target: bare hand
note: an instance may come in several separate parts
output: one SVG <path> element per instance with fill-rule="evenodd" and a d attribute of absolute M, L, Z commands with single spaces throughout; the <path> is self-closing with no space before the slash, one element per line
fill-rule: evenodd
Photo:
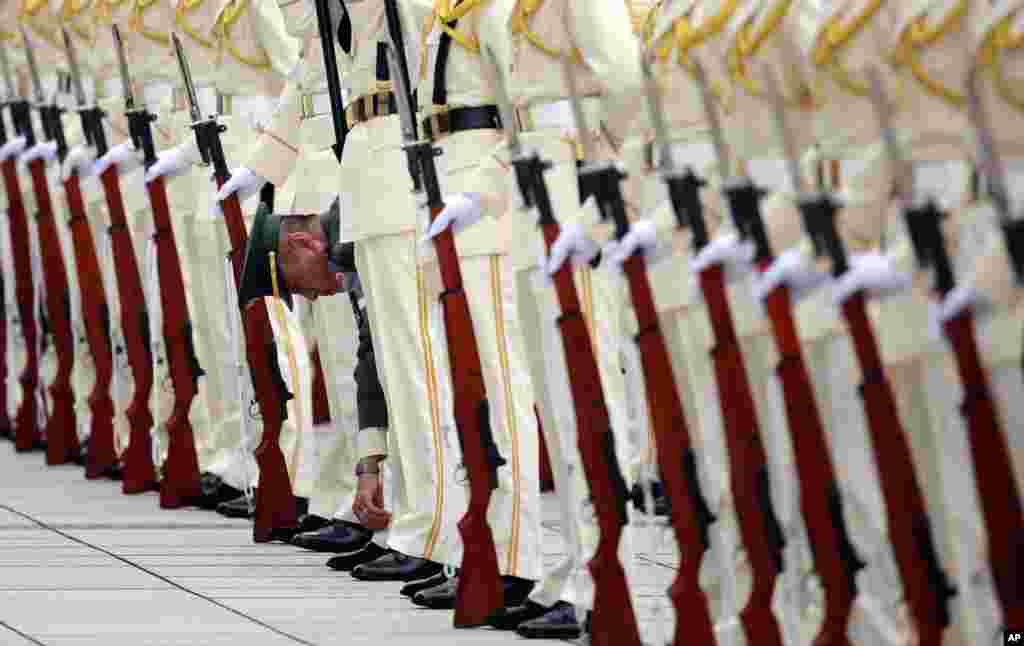
<path fill-rule="evenodd" d="M 374 531 L 384 529 L 389 525 L 391 516 L 384 508 L 382 483 L 378 474 L 365 474 L 359 477 L 357 490 L 353 506 L 353 512 L 365 527 Z"/>

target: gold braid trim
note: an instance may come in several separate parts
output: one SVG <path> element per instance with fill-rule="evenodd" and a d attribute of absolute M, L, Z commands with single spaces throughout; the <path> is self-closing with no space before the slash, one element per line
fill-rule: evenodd
<path fill-rule="evenodd" d="M 204 0 L 178 0 L 175 10 L 175 23 L 189 36 L 202 46 L 212 50 L 216 48 L 215 43 L 201 35 L 197 30 L 188 23 L 187 18 L 187 13 L 198 7 Z"/>
<path fill-rule="evenodd" d="M 869 97 L 870 91 L 868 83 L 857 79 L 843 66 L 837 55 L 850 41 L 857 34 L 862 31 L 883 6 L 884 0 L 874 0 L 847 24 L 843 24 L 838 16 L 831 19 L 822 30 L 812 50 L 811 59 L 815 65 L 824 69 L 835 83 L 849 94 L 860 97 Z M 902 100 L 904 87 L 901 80 L 898 97 Z M 817 89 L 819 93 L 824 93 L 821 80 Z"/>
<path fill-rule="evenodd" d="M 675 23 L 671 32 L 665 35 L 656 52 L 660 60 L 667 61 L 673 50 L 677 50 L 677 63 L 684 68 L 691 77 L 695 79 L 695 63 L 688 57 L 691 51 L 722 31 L 733 16 L 739 5 L 738 0 L 728 0 L 718 13 L 712 16 L 704 23 L 695 27 L 691 23 L 688 15 L 680 17 Z M 709 89 L 720 104 L 723 113 L 728 114 L 733 110 L 732 94 L 728 94 L 720 82 L 712 81 Z M 647 34 L 649 42 L 651 34 Z"/>
<path fill-rule="evenodd" d="M 145 25 L 143 17 L 144 12 L 150 7 L 156 4 L 157 0 L 135 0 L 131 16 L 129 19 L 129 27 L 141 35 L 146 39 L 166 47 L 170 45 L 170 36 L 166 33 L 150 29 Z"/>
<path fill-rule="evenodd" d="M 529 24 L 530 17 L 538 11 L 543 4 L 545 0 L 517 0 L 510 22 L 512 34 L 517 35 L 521 34 L 535 47 L 551 57 L 561 59 L 563 56 L 563 52 L 547 45 L 530 29 Z M 575 47 L 573 53 L 574 62 L 583 63 L 582 53 Z M 652 9 L 651 14 L 655 13 Z"/>
<path fill-rule="evenodd" d="M 987 36 L 980 55 L 982 64 L 991 68 L 993 80 L 1000 95 L 1005 101 L 1019 111 L 1024 112 L 1024 92 L 1019 85 L 1015 85 L 1010 79 L 1006 78 L 1003 66 L 1002 55 L 1005 52 L 1024 48 L 1024 34 L 1013 34 L 1013 22 L 1015 14 L 1011 14 L 995 25 Z"/>
<path fill-rule="evenodd" d="M 957 108 L 963 107 L 966 103 L 966 97 L 960 92 L 942 83 L 931 76 L 920 60 L 920 50 L 937 42 L 949 34 L 962 29 L 964 21 L 969 9 L 969 0 L 961 0 L 951 12 L 934 28 L 929 28 L 926 15 L 919 17 L 900 35 L 899 46 L 893 60 L 898 65 L 905 65 L 909 67 L 914 78 L 931 93 Z"/>
<path fill-rule="evenodd" d="M 793 4 L 793 0 L 783 0 L 774 6 L 759 30 L 754 31 L 752 24 L 754 16 L 739 28 L 735 38 L 726 55 L 727 66 L 733 81 L 751 95 L 760 98 L 764 96 L 764 91 L 760 84 L 750 76 L 747 63 L 763 46 L 769 37 L 779 29 Z M 813 90 L 804 84 L 794 92 L 795 98 L 786 97 L 783 91 L 785 104 L 792 107 L 806 108 L 817 103 Z"/>
<path fill-rule="evenodd" d="M 261 50 L 261 56 L 252 57 L 242 53 L 235 45 L 230 33 L 249 5 L 249 0 L 233 0 L 225 7 L 214 28 L 214 33 L 220 36 L 228 52 L 238 61 L 253 68 L 262 70 L 271 68 L 271 62 L 266 52 Z"/>

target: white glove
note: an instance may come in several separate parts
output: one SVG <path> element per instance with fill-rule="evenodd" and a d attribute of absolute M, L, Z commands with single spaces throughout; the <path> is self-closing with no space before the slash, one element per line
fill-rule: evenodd
<path fill-rule="evenodd" d="M 741 278 L 750 272 L 755 254 L 755 247 L 752 241 L 741 241 L 736 233 L 730 233 L 715 238 L 700 251 L 690 262 L 690 270 L 695 276 L 708 268 L 720 264 L 725 268 L 726 278 L 729 283 Z"/>
<path fill-rule="evenodd" d="M 57 146 L 56 142 L 41 142 L 24 151 L 20 156 L 19 160 L 22 164 L 26 165 L 38 159 L 42 159 L 46 162 L 53 162 L 57 157 Z"/>
<path fill-rule="evenodd" d="M 0 147 L 0 162 L 5 161 L 13 157 L 17 157 L 26 149 L 27 142 L 24 136 L 19 136 L 11 139 L 1 146 Z"/>
<path fill-rule="evenodd" d="M 61 170 L 62 180 L 66 181 L 71 175 L 77 173 L 81 178 L 89 177 L 92 173 L 95 160 L 93 149 L 87 146 L 76 146 L 69 151 L 62 165 Z"/>
<path fill-rule="evenodd" d="M 116 165 L 118 170 L 118 175 L 127 175 L 137 168 L 141 166 L 143 160 L 140 152 L 135 149 L 133 144 L 129 141 L 120 144 L 108 150 L 108 152 L 98 159 L 93 166 L 93 174 L 98 176 L 103 174 L 111 165 Z"/>
<path fill-rule="evenodd" d="M 479 196 L 474 193 L 460 193 L 444 197 L 445 206 L 441 213 L 432 221 L 427 230 L 424 240 L 431 240 L 445 230 L 451 227 L 454 235 L 478 222 L 482 216 Z"/>
<path fill-rule="evenodd" d="M 144 180 L 148 183 L 160 177 L 173 178 L 182 174 L 192 165 L 200 162 L 201 158 L 196 143 L 192 140 L 159 154 L 158 159 L 146 172 Z"/>
<path fill-rule="evenodd" d="M 985 316 L 991 312 L 992 306 L 986 297 L 970 283 L 964 282 L 949 292 L 939 305 L 936 312 L 940 330 L 942 325 L 951 320 L 966 310 L 970 310 L 976 315 Z"/>
<path fill-rule="evenodd" d="M 648 265 L 655 263 L 671 254 L 671 245 L 658 245 L 656 227 L 651 219 L 643 219 L 632 224 L 625 236 L 614 245 L 609 245 L 607 257 L 613 267 L 620 271 L 625 261 L 639 250 L 643 255 Z"/>
<path fill-rule="evenodd" d="M 817 270 L 812 263 L 806 259 L 799 249 L 794 248 L 786 251 L 779 255 L 769 268 L 754 280 L 754 293 L 758 300 L 762 301 L 778 286 L 784 284 L 789 287 L 794 298 L 797 302 L 816 288 L 827 282 L 829 278 L 828 274 Z"/>
<path fill-rule="evenodd" d="M 600 251 L 599 245 L 587 236 L 580 225 L 574 223 L 562 227 L 558 237 L 551 247 L 550 255 L 545 265 L 544 269 L 549 276 L 553 276 L 570 256 L 576 264 L 589 263 Z"/>
<path fill-rule="evenodd" d="M 240 203 L 244 202 L 250 197 L 259 191 L 267 181 L 246 166 L 232 171 L 231 176 L 227 182 L 223 185 L 216 195 L 216 201 L 220 202 L 225 200 L 233 194 L 237 194 Z"/>
<path fill-rule="evenodd" d="M 849 269 L 833 283 L 833 301 L 840 306 L 855 293 L 866 289 L 873 298 L 885 298 L 910 288 L 913 278 L 907 273 L 897 269 L 893 260 L 887 255 L 872 252 L 850 255 L 849 260 Z"/>

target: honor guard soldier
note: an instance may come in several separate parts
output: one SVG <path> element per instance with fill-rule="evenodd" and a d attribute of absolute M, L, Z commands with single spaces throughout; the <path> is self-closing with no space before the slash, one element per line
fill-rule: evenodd
<path fill-rule="evenodd" d="M 458 237 L 458 259 L 489 406 L 487 418 L 478 420 L 481 442 L 485 426 L 506 466 L 497 470 L 497 482 L 486 515 L 495 542 L 498 570 L 502 577 L 506 605 L 522 603 L 540 572 L 540 522 L 536 422 L 532 409 L 533 397 L 525 367 L 508 255 L 508 231 L 491 221 Z M 508 16 L 501 3 L 491 5 L 473 1 L 452 3 L 415 0 L 397 3 L 404 16 L 403 39 L 406 30 L 423 27 L 418 35 L 423 46 L 416 69 L 410 63 L 407 73 L 421 77 L 416 90 L 423 134 L 440 148 L 438 183 L 447 194 L 445 207 L 431 226 L 424 216 L 416 223 L 419 235 L 432 238 L 468 212 L 489 208 L 478 193 L 484 161 L 500 139 L 501 122 L 494 101 L 493 79 L 479 48 L 486 43 L 502 48 L 507 40 L 504 21 Z M 461 443 L 467 428 L 456 428 L 462 387 L 451 366 L 454 339 L 446 334 L 445 295 L 439 260 L 427 243 L 418 249 L 417 264 L 422 273 L 423 307 L 439 393 L 437 418 L 442 429 L 457 430 Z M 463 512 L 464 499 L 457 464 L 470 460 L 438 442 L 454 447 L 453 437 L 441 435 L 432 447 L 426 437 L 416 437 L 416 466 L 407 471 L 443 487 L 447 510 L 429 540 L 444 544 L 450 566 L 461 562 L 480 547 L 463 545 L 455 534 L 454 514 Z M 431 608 L 453 608 L 459 583 L 454 579 L 414 594 L 413 602 Z M 377 578 L 378 570 L 372 562 L 352 571 L 357 578 Z M 391 536 L 392 545 L 399 534 L 401 519 L 396 517 Z M 422 464 L 426 455 L 436 458 L 435 464 Z M 415 531 L 422 537 L 429 528 L 420 525 Z M 391 374 L 384 368 L 385 384 Z"/>
<path fill-rule="evenodd" d="M 594 259 L 599 247 L 587 234 L 597 221 L 593 208 L 582 208 L 581 182 L 577 177 L 579 157 L 571 110 L 561 72 L 562 56 L 570 56 L 580 78 L 584 109 L 601 132 L 596 136 L 602 155 L 612 157 L 640 106 L 639 52 L 627 3 L 543 1 L 499 3 L 512 17 L 503 24 L 511 45 L 479 39 L 480 47 L 489 46 L 508 71 L 508 93 L 515 110 L 516 123 L 502 125 L 519 130 L 522 146 L 554 164 L 545 175 L 554 211 L 562 226 L 558 255 L 546 259 L 536 217 L 515 205 L 521 202 L 504 141 L 490 157 L 480 161 L 479 175 L 493 185 L 481 184 L 480 206 L 473 210 L 503 218 L 458 235 L 459 249 L 495 229 L 509 235 L 509 268 L 515 291 L 525 361 L 551 461 L 559 505 L 560 525 L 567 552 L 565 559 L 549 571 L 524 605 L 496 618 L 491 624 L 533 638 L 574 637 L 581 633 L 582 611 L 593 605 L 593 587 L 583 566 L 599 542 L 597 524 L 584 503 L 590 489 L 580 466 L 570 385 L 571 368 L 566 366 L 557 327 L 558 305 L 548 279 L 570 256 L 580 264 L 573 275 L 600 371 L 600 380 L 609 410 L 618 464 L 612 467 L 634 482 L 643 459 L 631 434 L 623 361 L 625 305 L 623 287 L 612 271 L 592 270 L 585 262 Z M 466 32 L 455 31 L 448 70 L 461 69 L 462 61 L 454 56 L 466 50 Z M 445 37 L 433 32 L 427 45 L 445 49 Z M 620 553 L 632 555 L 627 537 Z M 605 114 L 617 116 L 618 121 L 605 120 Z M 421 106 L 427 95 L 421 91 Z"/>
<path fill-rule="evenodd" d="M 189 117 L 183 94 L 179 105 L 184 109 L 174 127 L 180 130 L 180 144 L 162 154 L 159 162 L 147 171 L 147 180 L 188 172 L 188 176 L 171 184 L 174 193 L 184 191 L 189 200 L 180 207 L 186 213 L 185 228 L 191 234 L 194 275 L 212 276 L 214 288 L 188 290 L 205 316 L 204 329 L 208 338 L 199 345 L 200 362 L 204 367 L 212 430 L 198 445 L 202 470 L 218 476 L 224 495 L 217 498 L 236 497 L 255 484 L 256 469 L 241 460 L 240 442 L 252 444 L 258 433 L 247 435 L 254 409 L 237 368 L 242 336 L 230 333 L 241 328 L 231 296 L 236 292 L 228 277 L 229 267 L 224 254 L 229 247 L 223 220 L 214 198 L 217 191 L 207 172 L 197 166 L 201 156 L 187 121 Z M 251 121 L 266 119 L 287 78 L 298 70 L 299 42 L 287 33 L 283 15 L 276 2 L 268 0 L 251 3 L 177 3 L 169 22 L 163 24 L 163 30 L 180 32 L 199 79 L 198 99 L 205 114 L 220 114 L 227 128 L 223 141 L 226 159 L 237 159 L 243 155 Z M 293 480 L 299 472 L 298 466 L 303 428 L 308 432 L 311 415 L 309 356 L 295 314 L 286 311 L 283 322 L 271 316 L 278 344 L 282 373 L 296 398 L 288 404 L 289 414 L 280 443 Z M 167 51 L 166 65 L 176 66 L 172 52 Z M 293 490 L 301 491 L 308 483 L 293 482 Z"/>
<path fill-rule="evenodd" d="M 243 198 L 257 191 L 265 182 L 292 187 L 293 198 L 282 201 L 278 196 L 279 212 L 296 214 L 332 212 L 334 224 L 340 227 L 338 158 L 345 140 L 336 141 L 325 73 L 339 73 L 325 68 L 315 5 L 310 1 L 283 6 L 288 32 L 302 41 L 301 70 L 286 84 L 273 117 L 258 135 L 243 168 L 236 169 L 218 195 L 219 200 L 236 191 Z M 330 431 L 313 431 L 321 456 L 310 500 L 310 514 L 332 520 L 326 526 L 298 534 L 292 543 L 316 551 L 359 554 L 361 559 L 380 556 L 386 544 L 386 531 L 376 534 L 375 547 L 365 550 L 371 535 L 352 512 L 356 486 L 356 436 L 350 430 L 366 421 L 368 435 L 379 434 L 386 426 L 386 414 L 360 417 L 357 407 L 357 395 L 364 390 L 357 372 L 357 340 L 362 332 L 352 312 L 362 317 L 365 310 L 352 295 L 348 305 L 341 299 L 316 299 L 317 294 L 299 291 L 310 300 L 311 332 L 320 350 L 332 420 Z M 333 30 L 328 44 L 343 60 L 352 53 L 353 39 L 364 37 L 365 30 L 354 35 L 351 26 L 352 14 L 340 3 L 347 25 L 345 43 L 339 41 Z M 334 563 L 353 561 L 349 557 Z M 386 404 L 378 408 L 386 412 Z"/>

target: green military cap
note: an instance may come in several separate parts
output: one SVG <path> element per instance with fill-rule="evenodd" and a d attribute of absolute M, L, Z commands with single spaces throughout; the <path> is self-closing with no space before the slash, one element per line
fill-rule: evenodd
<path fill-rule="evenodd" d="M 268 206 L 261 202 L 255 216 L 247 244 L 241 279 L 238 288 L 239 303 L 243 308 L 255 299 L 274 295 L 271 273 L 270 252 L 277 253 L 283 216 L 273 214 Z M 284 281 L 279 259 L 275 257 L 279 295 L 291 309 L 293 303 L 291 293 Z"/>

